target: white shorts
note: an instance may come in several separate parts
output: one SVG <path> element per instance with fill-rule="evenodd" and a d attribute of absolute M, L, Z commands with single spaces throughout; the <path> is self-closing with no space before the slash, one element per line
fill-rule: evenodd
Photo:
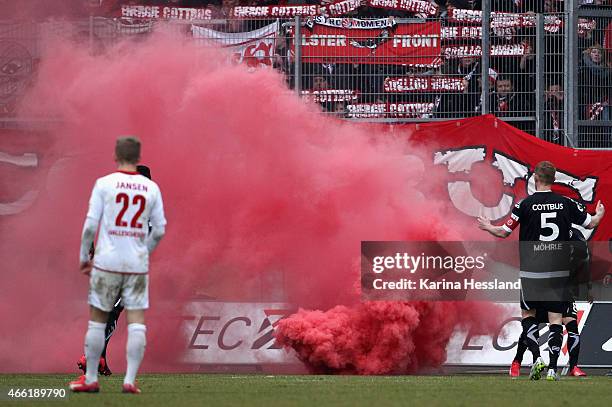
<path fill-rule="evenodd" d="M 148 294 L 148 274 L 131 274 L 104 272 L 93 267 L 90 277 L 90 283 L 88 299 L 88 303 L 92 306 L 106 312 L 110 312 L 120 297 L 124 307 L 129 310 L 142 309 L 148 309 L 149 305 Z"/>

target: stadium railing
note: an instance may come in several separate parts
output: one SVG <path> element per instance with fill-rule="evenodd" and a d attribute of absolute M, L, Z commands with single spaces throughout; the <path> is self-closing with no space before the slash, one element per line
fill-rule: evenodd
<path fill-rule="evenodd" d="M 143 37 L 162 27 L 177 35 L 189 36 L 201 46 L 220 45 L 229 49 L 232 61 L 247 64 L 250 68 L 271 67 L 283 73 L 290 88 L 303 97 L 320 104 L 324 114 L 357 121 L 422 122 L 462 118 L 491 113 L 521 129 L 551 142 L 579 148 L 612 148 L 612 110 L 610 106 L 610 81 L 612 77 L 612 8 L 581 7 L 554 13 L 508 13 L 451 9 L 441 18 L 371 18 L 364 20 L 299 17 L 282 19 L 262 18 L 157 21 L 140 19 L 94 17 L 68 25 L 60 22 L 30 23 L 0 22 L 0 126 L 9 127 L 19 97 L 26 92 L 41 54 L 41 39 L 50 33 L 67 33 L 76 40 L 85 41 L 92 53 L 98 53 L 122 39 Z M 482 29 L 488 22 L 489 30 Z"/>

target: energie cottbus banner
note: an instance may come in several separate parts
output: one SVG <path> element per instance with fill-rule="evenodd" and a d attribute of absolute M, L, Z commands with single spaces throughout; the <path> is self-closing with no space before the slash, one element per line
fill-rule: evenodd
<path fill-rule="evenodd" d="M 338 0 L 327 4 L 303 5 L 271 5 L 235 6 L 231 8 L 230 17 L 237 18 L 278 17 L 313 16 L 321 15 L 332 16 L 340 16 L 358 9 L 366 4 L 370 7 L 405 11 L 415 13 L 424 17 L 435 15 L 439 7 L 428 0 L 366 0 Z M 128 18 L 153 19 L 167 19 L 196 20 L 211 19 L 213 15 L 213 8 L 201 8 L 149 5 L 123 4 L 117 16 Z"/>

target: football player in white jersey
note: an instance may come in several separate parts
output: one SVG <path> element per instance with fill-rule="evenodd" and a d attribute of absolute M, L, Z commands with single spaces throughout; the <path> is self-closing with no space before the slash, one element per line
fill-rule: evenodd
<path fill-rule="evenodd" d="M 98 364 L 105 342 L 105 330 L 108 314 L 113 308 L 117 299 L 120 295 L 126 311 L 128 327 L 127 352 L 127 369 L 123 385 L 123 393 L 141 393 L 135 384 L 135 377 L 143 357 L 146 341 L 145 311 L 148 307 L 148 278 L 149 256 L 164 235 L 166 223 L 160 189 L 156 183 L 139 174 L 136 167 L 140 159 L 141 143 L 136 137 L 122 137 L 117 140 L 115 148 L 115 159 L 118 166 L 117 171 L 97 180 L 93 189 L 83 230 L 80 254 L 80 268 L 83 273 L 90 276 L 90 283 L 88 301 L 90 308 L 90 319 L 85 339 L 85 353 L 87 361 L 86 374 L 69 384 L 71 390 L 77 392 L 99 392 Z M 98 236 L 93 260 L 90 260 L 89 251 L 97 232 Z"/>
<path fill-rule="evenodd" d="M 120 297 L 119 297 L 112 311 L 109 313 L 109 317 L 105 329 L 105 345 L 102 352 L 98 367 L 98 373 L 105 376 L 109 376 L 113 374 L 108 365 L 107 352 L 108 345 L 118 325 L 118 320 L 124 308 Z M 142 165 L 138 165 L 137 168 L 138 173 L 152 180 L 150 168 L 148 166 Z M 77 363 L 78 368 L 82 370 L 85 375 L 86 372 L 87 360 L 85 354 L 82 354 Z M 90 249 L 90 260 L 93 260 L 93 256 L 95 252 L 95 247 L 93 243 Z"/>

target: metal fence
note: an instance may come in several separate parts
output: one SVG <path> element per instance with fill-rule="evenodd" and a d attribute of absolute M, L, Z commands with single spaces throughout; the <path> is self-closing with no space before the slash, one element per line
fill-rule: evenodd
<path fill-rule="evenodd" d="M 612 110 L 610 104 L 612 93 L 612 7 L 595 9 L 589 8 L 580 9 L 575 13 L 578 29 L 573 40 L 576 48 L 575 61 L 568 73 L 575 83 L 576 93 L 571 95 L 572 101 L 577 107 L 576 136 L 576 145 L 594 148 L 612 148 Z"/>
<path fill-rule="evenodd" d="M 187 36 L 203 46 L 221 46 L 229 49 L 232 61 L 254 67 L 263 65 L 277 69 L 285 76 L 288 86 L 301 96 L 321 105 L 323 114 L 354 120 L 399 122 L 445 120 L 491 113 L 521 129 L 551 142 L 581 148 L 612 148 L 612 109 L 610 105 L 610 89 L 612 85 L 612 8 L 566 7 L 566 11 L 543 9 L 544 13 L 523 13 L 489 12 L 490 2 L 483 2 L 483 11 L 452 9 L 443 16 L 428 18 L 370 17 L 366 19 L 316 17 L 224 19 L 161 22 L 152 20 L 95 17 L 70 24 L 51 22 L 37 24 L 0 22 L 0 122 L 10 122 L 19 98 L 27 90 L 40 57 L 40 40 L 50 33 L 67 33 L 73 38 L 87 43 L 92 52 L 101 53 L 122 39 L 146 36 L 160 27 L 182 36 Z"/>

